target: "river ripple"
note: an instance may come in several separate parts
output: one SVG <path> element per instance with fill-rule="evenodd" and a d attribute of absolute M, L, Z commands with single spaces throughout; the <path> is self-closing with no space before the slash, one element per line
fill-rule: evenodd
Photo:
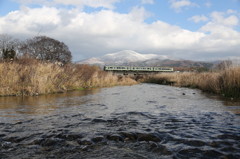
<path fill-rule="evenodd" d="M 88 90 L 84 91 L 34 97 L 27 97 L 23 98 L 15 97 L 0 98 L 0 158 L 82 158 L 86 159 L 95 158 L 105 158 L 109 159 L 118 158 L 130 159 L 167 158 L 240 158 L 240 118 L 239 114 L 240 106 L 239 102 L 221 100 L 197 90 L 149 84 L 142 84 L 138 85 L 118 87 Z"/>

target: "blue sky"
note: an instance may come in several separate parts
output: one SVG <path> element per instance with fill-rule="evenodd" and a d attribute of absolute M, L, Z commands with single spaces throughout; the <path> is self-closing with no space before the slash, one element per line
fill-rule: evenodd
<path fill-rule="evenodd" d="M 8 34 L 21 39 L 30 38 L 36 35 L 40 30 L 40 34 L 55 38 L 66 43 L 72 52 L 75 61 L 87 58 L 101 56 L 105 54 L 122 50 L 133 50 L 142 53 L 152 53 L 166 55 L 170 57 L 198 60 L 210 60 L 228 58 L 232 58 L 240 56 L 240 38 L 240 0 L 74 0 L 70 1 L 62 0 L 0 0 L 0 34 Z"/>

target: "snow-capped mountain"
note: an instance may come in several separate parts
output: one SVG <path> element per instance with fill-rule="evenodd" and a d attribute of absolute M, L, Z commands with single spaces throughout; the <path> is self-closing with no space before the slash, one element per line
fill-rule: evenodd
<path fill-rule="evenodd" d="M 94 58 L 96 57 L 92 58 L 90 58 L 76 63 L 83 64 L 93 64 L 104 65 L 105 63 L 98 58 Z"/>
<path fill-rule="evenodd" d="M 138 62 L 146 61 L 155 59 L 160 60 L 169 59 L 169 57 L 164 55 L 150 54 L 141 54 L 131 50 L 124 50 L 122 51 L 121 51 L 114 53 L 107 54 L 103 56 L 96 58 L 95 57 L 93 58 L 88 59 L 78 62 L 80 64 L 95 64 L 99 65 L 114 64 L 128 64 Z"/>
<path fill-rule="evenodd" d="M 169 67 L 173 67 L 177 68 L 182 71 L 187 68 L 192 68 L 196 67 L 201 68 L 212 68 L 214 65 L 214 63 L 210 62 L 193 61 L 189 60 L 177 59 L 178 58 L 169 57 L 164 55 L 150 54 L 141 54 L 131 50 L 123 50 L 125 51 L 121 51 L 114 53 L 107 54 L 103 56 L 96 58 L 92 58 L 77 62 L 77 63 L 82 64 L 98 65 L 98 66 L 102 67 L 105 65 L 111 65 L 140 66 L 156 66 Z"/>

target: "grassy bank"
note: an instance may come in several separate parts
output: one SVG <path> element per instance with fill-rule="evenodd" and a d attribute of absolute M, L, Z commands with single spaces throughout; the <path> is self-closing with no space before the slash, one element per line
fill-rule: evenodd
<path fill-rule="evenodd" d="M 137 82 L 129 78 L 123 77 L 120 78 L 110 73 L 105 72 L 101 70 L 97 67 L 85 65 L 69 64 L 64 66 L 60 66 L 52 63 L 40 62 L 36 60 L 30 59 L 24 58 L 26 59 L 20 59 L 11 63 L 9 62 L 0 62 L 0 96 L 4 96 L 21 95 L 35 95 L 51 93 L 62 92 L 69 90 L 74 90 L 83 88 L 98 87 L 105 87 L 117 85 L 129 85 L 134 84 Z"/>
<path fill-rule="evenodd" d="M 191 72 L 177 73 L 163 73 L 151 76 L 144 80 L 144 82 L 163 84 L 170 84 L 175 86 L 184 87 L 198 88 L 204 91 L 223 95 L 223 96 L 235 98 L 240 98 L 240 67 L 232 67 L 221 71 L 211 72 L 195 73 Z"/>

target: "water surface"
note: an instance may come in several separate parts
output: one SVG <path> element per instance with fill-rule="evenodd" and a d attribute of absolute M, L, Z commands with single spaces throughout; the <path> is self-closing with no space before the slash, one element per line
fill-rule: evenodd
<path fill-rule="evenodd" d="M 100 158 L 124 158 L 128 159 L 137 158 L 235 158 L 240 158 L 240 118 L 239 114 L 240 106 L 240 102 L 220 99 L 216 96 L 205 94 L 198 90 L 157 85 L 153 84 L 140 84 L 141 85 L 115 87 L 72 92 L 35 97 L 8 97 L 0 98 L 0 158 Z"/>

